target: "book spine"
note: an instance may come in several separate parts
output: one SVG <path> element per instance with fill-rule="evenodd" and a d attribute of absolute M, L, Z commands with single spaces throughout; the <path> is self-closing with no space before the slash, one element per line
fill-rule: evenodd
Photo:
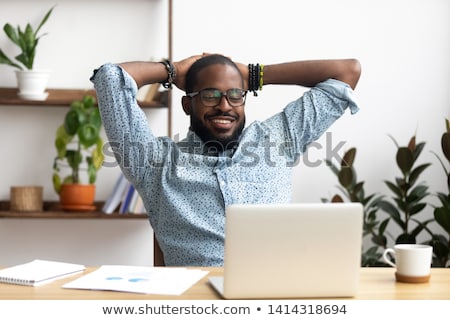
<path fill-rule="evenodd" d="M 5 283 L 19 285 L 29 286 L 33 286 L 35 281 L 23 279 L 19 279 L 8 277 L 0 277 L 0 283 Z"/>

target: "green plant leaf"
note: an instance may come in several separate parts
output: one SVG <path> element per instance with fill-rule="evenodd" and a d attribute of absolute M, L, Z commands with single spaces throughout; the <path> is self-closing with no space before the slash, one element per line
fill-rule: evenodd
<path fill-rule="evenodd" d="M 414 161 L 416 161 L 420 155 L 423 150 L 424 146 L 425 148 L 425 144 L 426 143 L 422 142 L 418 144 L 417 144 L 416 148 L 413 151 Z"/>
<path fill-rule="evenodd" d="M 94 148 L 92 151 L 92 155 L 91 153 L 93 167 L 97 170 L 100 169 L 103 163 L 104 159 L 104 155 L 102 151 L 102 147 L 98 147 L 100 143 L 101 144 L 101 138 L 99 143 L 97 143 L 97 148 Z"/>
<path fill-rule="evenodd" d="M 35 36 L 37 37 L 37 34 L 43 25 L 46 23 L 50 16 L 52 12 L 55 7 L 54 5 L 46 14 L 38 26 L 35 32 Z"/>
<path fill-rule="evenodd" d="M 8 38 L 15 44 L 20 46 L 19 43 L 19 37 L 17 32 L 15 28 L 11 25 L 8 23 L 6 23 L 3 28 L 4 31 Z"/>
<path fill-rule="evenodd" d="M 343 187 L 348 188 L 350 187 L 353 180 L 353 173 L 351 167 L 345 167 L 345 166 L 341 168 L 341 169 L 338 176 L 338 179 L 340 183 Z"/>
<path fill-rule="evenodd" d="M 434 217 L 437 223 L 450 235 L 450 207 L 446 206 L 448 207 L 443 207 L 435 208 L 434 211 Z"/>
<path fill-rule="evenodd" d="M 403 199 L 393 198 L 393 199 L 397 206 L 401 211 L 406 212 L 407 210 L 407 201 L 406 203 Z"/>
<path fill-rule="evenodd" d="M 428 188 L 428 186 L 422 185 L 418 185 L 411 190 L 409 194 L 406 198 L 406 202 L 409 203 L 414 203 L 419 201 L 428 195 L 430 194 L 427 192 Z"/>
<path fill-rule="evenodd" d="M 409 172 L 412 167 L 414 163 L 414 159 L 412 151 L 406 147 L 400 147 L 397 152 L 396 159 L 398 167 L 399 167 L 404 175 L 405 175 Z"/>
<path fill-rule="evenodd" d="M 0 48 L 0 64 L 4 64 L 9 65 L 13 67 L 15 67 L 21 70 L 23 70 L 22 66 L 19 65 L 15 63 L 9 58 L 5 55 L 3 51 Z"/>
<path fill-rule="evenodd" d="M 360 182 L 356 184 L 355 185 L 353 188 L 353 192 L 356 194 L 362 192 L 363 192 L 363 190 L 364 182 Z"/>
<path fill-rule="evenodd" d="M 404 222 L 403 222 L 401 218 L 400 213 L 395 206 L 390 203 L 390 202 L 382 200 L 378 203 L 379 208 L 386 212 L 402 229 L 403 231 L 406 227 L 406 226 Z"/>
<path fill-rule="evenodd" d="M 444 155 L 449 162 L 450 160 L 450 133 L 448 132 L 447 132 L 443 134 L 441 138 L 441 147 Z"/>
<path fill-rule="evenodd" d="M 63 159 L 66 153 L 66 147 L 67 145 L 66 140 L 60 137 L 56 137 L 55 142 L 55 147 L 57 151 L 57 156 L 59 159 Z"/>
<path fill-rule="evenodd" d="M 433 248 L 433 261 L 432 266 L 435 267 L 446 267 L 446 262 L 448 261 L 450 252 L 450 248 L 449 248 L 447 239 L 442 235 L 438 234 L 440 235 L 433 235 L 432 239 L 428 244 L 432 246 Z"/>
<path fill-rule="evenodd" d="M 81 110 L 80 110 L 76 108 L 71 108 L 66 115 L 65 119 L 64 124 L 65 129 L 69 135 L 75 135 L 79 129 L 82 124 L 86 122 L 86 117 Z"/>
<path fill-rule="evenodd" d="M 410 216 L 417 214 L 423 210 L 426 206 L 428 204 L 424 203 L 420 203 L 412 206 L 411 207 L 409 211 Z"/>
<path fill-rule="evenodd" d="M 79 127 L 77 132 L 81 145 L 82 145 L 86 148 L 88 148 L 96 143 L 99 135 L 99 131 L 97 127 L 89 123 L 85 123 Z"/>
<path fill-rule="evenodd" d="M 410 185 L 414 185 L 417 180 L 422 172 L 428 167 L 432 164 L 429 163 L 428 163 L 421 165 L 412 170 L 409 177 L 409 181 Z"/>
<path fill-rule="evenodd" d="M 66 152 L 66 156 L 69 166 L 76 171 L 79 165 L 82 161 L 82 156 L 80 152 L 75 150 L 67 150 Z M 77 182 L 76 180 L 75 182 Z"/>
<path fill-rule="evenodd" d="M 341 164 L 342 167 L 346 166 L 347 167 L 352 167 L 356 154 L 356 148 L 351 148 L 345 153 L 342 159 Z"/>
<path fill-rule="evenodd" d="M 410 140 L 407 147 L 409 150 L 413 152 L 416 148 L 416 138 L 414 135 Z"/>
<path fill-rule="evenodd" d="M 387 243 L 387 238 L 383 235 L 373 235 L 371 239 L 373 243 L 377 245 L 382 247 L 386 247 Z"/>
<path fill-rule="evenodd" d="M 417 223 L 417 225 L 413 230 L 411 233 L 414 237 L 418 237 L 416 236 L 426 228 L 427 224 L 435 220 L 433 219 L 429 219 L 425 221 L 421 221 L 416 219 L 410 219 L 413 221 L 416 223 Z"/>
<path fill-rule="evenodd" d="M 404 234 L 400 234 L 396 239 L 395 243 L 398 244 L 414 244 L 416 243 L 416 239 L 413 235 L 406 233 L 402 233 Z"/>
<path fill-rule="evenodd" d="M 94 110 L 93 108 L 89 116 L 89 120 L 88 122 L 98 128 L 99 131 L 103 123 L 102 122 L 100 112 L 98 108 L 95 108 Z"/>
<path fill-rule="evenodd" d="M 89 95 L 85 95 L 82 100 L 82 102 L 86 109 L 87 108 L 92 108 L 94 107 L 96 103 L 96 99 L 93 96 Z"/>
<path fill-rule="evenodd" d="M 54 189 L 54 191 L 58 194 L 60 193 L 61 187 L 61 180 L 60 176 L 56 173 L 54 173 L 52 177 L 52 181 Z"/>
<path fill-rule="evenodd" d="M 383 220 L 380 224 L 379 229 L 379 235 L 385 234 L 384 233 L 386 228 L 390 220 L 391 219 L 387 219 Z"/>
<path fill-rule="evenodd" d="M 393 183 L 389 181 L 385 181 L 385 183 L 388 187 L 397 197 L 402 198 L 403 196 L 402 190 Z"/>

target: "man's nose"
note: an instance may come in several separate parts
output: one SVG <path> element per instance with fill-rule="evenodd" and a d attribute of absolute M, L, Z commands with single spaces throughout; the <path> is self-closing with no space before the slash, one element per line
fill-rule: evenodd
<path fill-rule="evenodd" d="M 223 112 L 231 111 L 232 107 L 229 103 L 227 97 L 224 95 L 222 95 L 222 96 L 219 103 L 216 107 L 216 108 L 221 110 Z"/>

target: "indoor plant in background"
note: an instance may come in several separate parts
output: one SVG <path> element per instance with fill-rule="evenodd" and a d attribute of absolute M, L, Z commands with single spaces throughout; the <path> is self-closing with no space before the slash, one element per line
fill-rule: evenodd
<path fill-rule="evenodd" d="M 417 237 L 423 230 L 428 231 L 426 225 L 434 220 L 432 219 L 421 221 L 415 217 L 425 208 L 427 204 L 424 200 L 429 194 L 427 185 L 418 181 L 420 175 L 432 164 L 426 163 L 415 166 L 416 162 L 424 148 L 425 142 L 416 143 L 416 138 L 414 135 L 410 140 L 407 146 L 399 146 L 395 139 L 391 137 L 397 147 L 396 160 L 397 165 L 403 175 L 395 178 L 395 181 L 384 181 L 387 186 L 392 193 L 392 201 L 383 200 L 379 202 L 379 207 L 387 213 L 390 217 L 400 228 L 401 232 L 395 240 L 396 244 L 406 243 L 413 244 L 417 243 Z"/>
<path fill-rule="evenodd" d="M 49 72 L 47 71 L 34 69 L 34 62 L 37 46 L 41 37 L 47 34 L 37 35 L 41 28 L 46 22 L 50 16 L 54 8 L 53 6 L 46 14 L 36 29 L 34 30 L 29 22 L 24 28 L 17 26 L 15 29 L 11 24 L 7 23 L 2 27 L 7 36 L 14 44 L 18 46 L 21 51 L 15 58 L 15 60 L 11 59 L 0 48 L 0 63 L 8 65 L 17 69 L 16 72 L 17 82 L 19 91 L 18 94 L 20 98 L 28 100 L 45 100 L 48 94 L 45 92 L 49 76 Z"/>
<path fill-rule="evenodd" d="M 379 221 L 378 214 L 379 209 L 378 204 L 382 199 L 383 195 L 372 194 L 366 195 L 364 188 L 364 181 L 357 181 L 357 176 L 356 171 L 353 165 L 356 155 L 356 148 L 352 148 L 344 153 L 340 164 L 336 164 L 327 159 L 325 161 L 327 165 L 337 177 L 341 194 L 336 194 L 332 197 L 331 202 L 344 202 L 345 197 L 347 201 L 354 202 L 360 202 L 363 206 L 363 237 L 369 237 L 373 244 L 372 246 L 362 252 L 361 262 L 361 266 L 365 267 L 370 266 L 384 266 L 386 265 L 382 259 L 382 253 L 387 247 L 387 239 L 385 235 L 387 225 L 389 221 L 389 218 Z M 329 202 L 330 200 L 322 198 L 322 202 Z"/>
<path fill-rule="evenodd" d="M 433 265 L 445 268 L 450 260 L 450 171 L 446 166 L 443 160 L 435 153 L 443 168 L 443 169 L 447 183 L 447 194 L 443 192 L 438 192 L 437 195 L 440 201 L 441 205 L 434 208 L 434 217 L 436 221 L 443 229 L 447 233 L 446 235 L 438 234 L 434 234 L 432 238 L 431 244 L 433 247 L 434 254 L 433 259 Z M 450 163 L 450 124 L 448 119 L 446 119 L 446 132 L 443 133 L 441 137 L 441 147 L 447 163 Z"/>
<path fill-rule="evenodd" d="M 393 181 L 384 181 L 387 186 L 392 193 L 390 201 L 385 195 L 378 196 L 374 194 L 366 196 L 363 187 L 364 182 L 358 182 L 353 164 L 357 149 L 353 148 L 345 153 L 339 166 L 326 159 L 327 164 L 337 177 L 342 196 L 338 194 L 334 195 L 330 201 L 323 197 L 322 202 L 334 202 L 355 201 L 363 203 L 364 209 L 364 236 L 370 235 L 374 245 L 362 253 L 362 266 L 380 266 L 386 264 L 382 261 L 379 249 L 383 249 L 390 245 L 386 242 L 393 240 L 395 244 L 400 243 L 417 243 L 418 235 L 424 232 L 431 237 L 420 242 L 433 246 L 433 267 L 447 267 L 450 261 L 450 172 L 442 159 L 435 153 L 444 170 L 449 193 L 440 192 L 436 194 L 441 203 L 434 207 L 434 218 L 422 220 L 416 217 L 428 204 L 425 200 L 429 194 L 427 184 L 418 182 L 420 175 L 432 164 L 426 163 L 415 165 L 425 146 L 424 142 L 417 143 L 414 135 L 406 146 L 399 146 L 395 139 L 391 137 L 397 147 L 396 163 L 402 174 Z M 442 151 L 446 159 L 450 162 L 450 124 L 446 119 L 446 129 L 441 138 Z M 385 228 L 392 219 L 401 230 L 397 235 L 391 235 Z M 435 222 L 442 227 L 446 234 L 440 234 L 431 230 L 429 224 Z M 380 222 L 377 216 L 380 210 L 389 216 Z"/>
<path fill-rule="evenodd" d="M 85 95 L 82 100 L 77 101 L 73 101 L 66 115 L 63 123 L 56 129 L 55 145 L 57 153 L 53 166 L 53 184 L 55 192 L 59 194 L 60 198 L 61 206 L 64 210 L 77 211 L 91 211 L 95 209 L 94 203 L 95 197 L 95 183 L 97 175 L 97 171 L 101 168 L 104 157 L 102 150 L 103 145 L 103 141 L 100 135 L 102 124 L 100 114 L 94 97 L 90 95 Z M 63 172 L 68 170 L 68 174 L 63 177 Z"/>

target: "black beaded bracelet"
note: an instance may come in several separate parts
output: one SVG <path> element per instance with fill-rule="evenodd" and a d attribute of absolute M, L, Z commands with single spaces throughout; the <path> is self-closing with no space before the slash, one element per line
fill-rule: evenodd
<path fill-rule="evenodd" d="M 160 62 L 162 64 L 165 66 L 168 73 L 168 76 L 166 80 L 161 82 L 160 82 L 163 86 L 163 87 L 167 89 L 171 89 L 176 76 L 176 71 L 172 63 L 167 59 Z"/>
<path fill-rule="evenodd" d="M 255 65 L 253 64 L 249 64 L 248 67 L 249 78 L 248 81 L 248 90 L 254 93 L 254 96 L 257 96 L 257 91 L 260 87 L 260 72 L 261 72 L 259 63 Z"/>

